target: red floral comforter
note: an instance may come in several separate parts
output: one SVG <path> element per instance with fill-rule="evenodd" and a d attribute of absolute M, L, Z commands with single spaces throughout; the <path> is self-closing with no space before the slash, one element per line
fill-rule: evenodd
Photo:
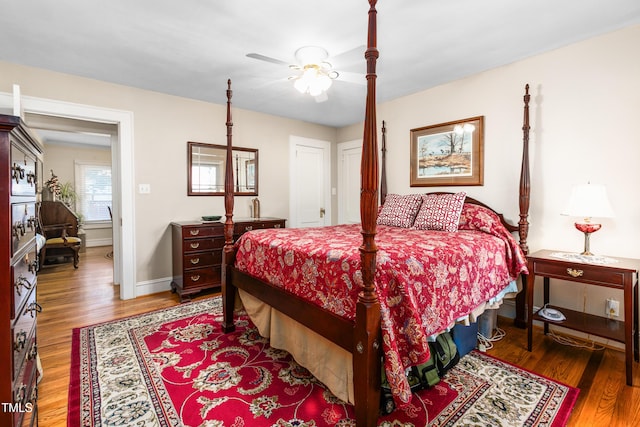
<path fill-rule="evenodd" d="M 468 314 L 479 305 L 496 295 L 522 272 L 526 272 L 526 260 L 515 239 L 501 224 L 497 216 L 489 210 L 475 205 L 465 204 L 458 232 L 450 232 L 418 230 L 378 225 L 376 234 L 377 256 L 376 286 L 380 303 L 385 369 L 395 400 L 401 405 L 410 401 L 411 393 L 404 368 L 424 362 L 429 356 L 427 337 L 445 330 L 456 320 Z M 236 267 L 249 274 L 269 282 L 343 317 L 354 319 L 357 296 L 362 284 L 359 247 L 362 243 L 361 225 L 341 225 L 319 228 L 257 230 L 244 234 L 237 243 Z"/>

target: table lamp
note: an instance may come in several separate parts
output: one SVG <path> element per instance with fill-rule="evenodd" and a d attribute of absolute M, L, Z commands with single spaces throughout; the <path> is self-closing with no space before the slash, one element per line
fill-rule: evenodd
<path fill-rule="evenodd" d="M 608 199 L 606 189 L 604 185 L 591 184 L 574 185 L 566 207 L 562 214 L 565 215 L 582 218 L 582 220 L 575 222 L 575 226 L 579 231 L 583 232 L 585 237 L 584 250 L 580 255 L 594 255 L 590 251 L 590 234 L 600 229 L 602 224 L 593 222 L 591 218 L 604 218 L 613 217 L 614 214 Z"/>

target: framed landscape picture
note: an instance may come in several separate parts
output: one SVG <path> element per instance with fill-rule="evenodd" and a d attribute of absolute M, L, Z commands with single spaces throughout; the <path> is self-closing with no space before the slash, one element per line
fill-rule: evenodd
<path fill-rule="evenodd" d="M 413 129 L 411 129 L 410 158 L 410 187 L 430 186 L 483 185 L 483 116 L 471 118 Z"/>

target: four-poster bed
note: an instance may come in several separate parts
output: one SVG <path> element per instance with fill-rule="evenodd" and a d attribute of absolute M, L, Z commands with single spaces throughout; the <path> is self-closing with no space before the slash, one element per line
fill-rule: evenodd
<path fill-rule="evenodd" d="M 427 338 L 416 320 L 425 318 L 424 312 L 438 307 L 414 307 L 412 299 L 428 299 L 431 288 L 406 297 L 407 290 L 399 285 L 403 278 L 398 265 L 411 265 L 409 275 L 415 274 L 415 259 L 408 249 L 395 251 L 409 235 L 420 231 L 407 228 L 398 230 L 386 225 L 378 225 L 378 157 L 375 102 L 377 49 L 376 44 L 376 0 L 370 0 L 368 46 L 365 55 L 367 63 L 367 93 L 361 168 L 361 244 L 353 240 L 354 226 L 336 227 L 319 239 L 323 231 L 304 237 L 301 230 L 276 230 L 290 235 L 269 236 L 262 232 L 245 233 L 257 237 L 239 241 L 234 247 L 233 234 L 233 169 L 226 167 L 225 184 L 225 208 L 226 212 L 222 286 L 224 314 L 223 329 L 228 332 L 234 329 L 233 313 L 237 289 L 243 292 L 243 305 L 252 304 L 255 298 L 285 317 L 349 355 L 356 420 L 358 426 L 375 426 L 379 414 L 383 348 L 385 352 L 385 363 L 405 364 L 406 360 L 420 361 L 429 350 L 414 355 Z M 492 245 L 502 246 L 505 253 L 482 262 L 484 270 L 477 270 L 472 295 L 461 294 L 458 301 L 462 311 L 442 320 L 445 327 L 500 291 L 526 270 L 523 253 L 526 249 L 529 185 L 527 144 L 528 140 L 528 85 L 525 100 L 524 146 L 520 188 L 520 221 L 518 226 L 509 225 L 502 217 L 480 202 L 463 195 L 461 230 L 458 234 L 435 235 L 435 242 L 425 251 L 436 255 L 424 263 L 438 263 L 444 253 L 432 249 L 443 241 L 460 237 L 462 250 L 471 254 L 501 252 Z M 291 248 L 273 250 L 281 252 L 278 259 L 269 261 L 266 253 L 275 240 L 303 242 L 326 239 L 333 246 L 327 268 L 343 268 L 342 279 L 330 278 L 330 288 L 339 281 L 347 281 L 350 292 L 342 298 L 329 292 L 340 292 L 335 289 L 313 289 L 298 273 L 308 267 L 296 267 L 294 258 L 304 258 L 304 247 L 297 253 Z M 227 94 L 227 164 L 231 164 L 232 147 L 231 84 L 229 80 Z M 474 228 L 497 231 L 476 249 L 469 235 Z M 402 386 L 403 367 L 391 371 L 386 367 L 387 376 L 401 385 L 394 395 L 406 402 L 407 397 Z M 318 276 L 319 262 L 310 259 L 319 249 L 309 249 L 309 260 L 300 261 L 310 268 L 313 276 Z M 398 313 L 413 311 L 413 317 L 408 316 L 401 332 L 397 328 L 402 319 Z M 405 338 L 414 333 L 414 329 L 422 331 L 413 343 Z M 380 266 L 385 263 L 394 265 L 392 273 L 384 272 Z M 511 236 L 516 230 L 520 236 L 520 247 Z M 429 332 L 441 332 L 442 325 L 435 327 L 428 326 Z M 386 185 L 383 181 L 381 199 L 386 201 Z M 266 270 L 270 276 L 261 278 L 256 270 Z M 453 292 L 446 283 L 441 283 L 445 292 Z M 339 253 L 348 253 L 348 259 L 339 259 Z M 460 276 L 471 276 L 473 272 L 465 270 Z M 426 282 L 414 278 L 414 286 Z M 263 262 L 276 263 L 265 269 Z M 491 282 L 476 290 L 480 282 Z M 289 285 L 303 292 L 292 292 Z M 445 263 L 443 275 L 448 278 Z M 398 258 L 388 260 L 391 253 Z M 385 148 L 383 127 L 383 157 Z M 462 288 L 466 283 L 454 283 Z M 381 175 L 385 176 L 383 161 Z M 351 250 L 342 250 L 346 244 Z M 397 312 L 390 311 L 392 304 Z M 382 250 L 380 258 L 378 242 Z M 454 261 L 459 265 L 466 261 Z"/>

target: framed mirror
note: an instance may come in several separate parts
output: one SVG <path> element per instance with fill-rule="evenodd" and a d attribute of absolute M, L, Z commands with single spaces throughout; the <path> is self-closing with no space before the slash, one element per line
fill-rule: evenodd
<path fill-rule="evenodd" d="M 197 196 L 224 195 L 224 184 L 226 161 L 226 146 L 188 141 L 188 196 Z M 234 187 L 234 195 L 258 196 L 258 150 L 249 148 L 233 147 Z"/>

